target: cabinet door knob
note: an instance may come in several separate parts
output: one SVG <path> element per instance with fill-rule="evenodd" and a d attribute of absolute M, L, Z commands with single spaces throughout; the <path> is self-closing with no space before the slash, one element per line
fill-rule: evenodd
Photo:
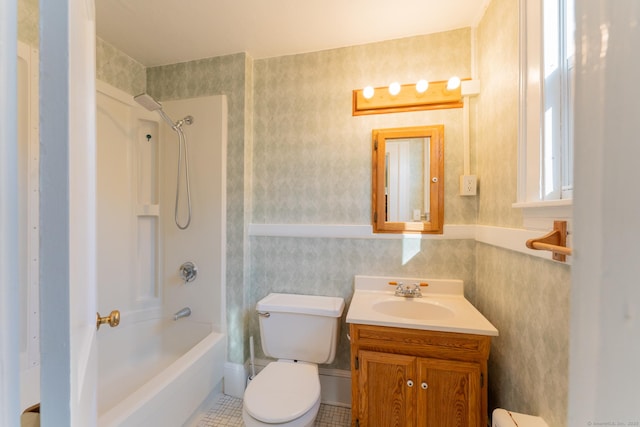
<path fill-rule="evenodd" d="M 426 382 L 422 382 L 421 387 L 421 388 L 426 390 L 428 388 L 428 384 Z"/>
<path fill-rule="evenodd" d="M 407 383 L 407 384 L 409 387 L 413 387 L 414 384 L 412 380 L 408 380 Z"/>

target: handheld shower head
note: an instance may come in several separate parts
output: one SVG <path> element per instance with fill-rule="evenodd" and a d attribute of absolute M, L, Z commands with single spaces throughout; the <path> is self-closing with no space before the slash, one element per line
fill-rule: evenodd
<path fill-rule="evenodd" d="M 139 104 L 148 110 L 151 111 L 161 110 L 163 106 L 149 95 L 145 93 L 143 93 L 134 97 L 134 100 Z"/>
<path fill-rule="evenodd" d="M 175 122 L 164 112 L 161 104 L 152 97 L 146 93 L 143 93 L 133 97 L 137 103 L 151 112 L 156 111 L 162 118 L 178 135 L 179 149 L 177 175 L 176 197 L 174 215 L 174 219 L 177 226 L 182 230 L 186 229 L 189 225 L 191 221 L 191 202 L 189 178 L 189 167 L 186 137 L 182 128 L 184 124 L 191 125 L 193 122 L 193 117 L 189 115 L 180 120 Z M 180 193 L 180 182 L 183 153 L 184 151 L 184 161 L 187 201 L 188 218 L 186 224 L 182 225 L 178 220 L 178 216 Z M 176 320 L 180 317 L 188 316 L 190 313 L 190 309 L 186 308 L 176 314 Z M 189 310 L 188 314 L 180 315 L 184 310 Z M 149 141 L 150 134 L 147 139 Z"/>
<path fill-rule="evenodd" d="M 175 129 L 176 125 L 164 112 L 161 104 L 152 97 L 146 93 L 142 93 L 134 97 L 134 100 L 140 105 L 150 111 L 157 111 L 162 118 L 167 122 L 172 129 Z"/>

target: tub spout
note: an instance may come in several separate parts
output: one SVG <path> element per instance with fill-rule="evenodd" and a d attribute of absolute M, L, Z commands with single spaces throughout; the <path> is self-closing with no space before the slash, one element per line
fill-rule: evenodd
<path fill-rule="evenodd" d="M 191 310 L 189 307 L 185 307 L 174 314 L 174 320 L 176 321 L 181 318 L 187 317 L 191 315 Z"/>

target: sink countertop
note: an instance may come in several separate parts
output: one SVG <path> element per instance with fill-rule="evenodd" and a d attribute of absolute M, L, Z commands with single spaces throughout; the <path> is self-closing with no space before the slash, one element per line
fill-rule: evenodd
<path fill-rule="evenodd" d="M 427 279 L 396 277 L 364 276 L 355 276 L 355 290 L 346 318 L 347 323 L 352 323 L 393 327 L 494 336 L 498 336 L 498 331 L 469 301 L 464 298 L 462 280 Z M 387 301 L 393 301 L 393 305 L 406 304 L 422 304 L 440 307 L 451 311 L 450 315 L 428 319 L 402 317 L 398 315 L 385 314 L 374 309 L 374 305 L 382 303 L 388 304 Z M 390 281 L 408 284 L 425 282 L 430 285 L 422 288 L 422 298 L 407 298 L 394 295 L 395 286 L 389 285 Z"/>

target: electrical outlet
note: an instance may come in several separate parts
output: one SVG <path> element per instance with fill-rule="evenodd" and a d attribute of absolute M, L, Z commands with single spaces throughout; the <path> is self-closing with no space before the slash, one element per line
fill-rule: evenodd
<path fill-rule="evenodd" d="M 460 175 L 460 196 L 475 196 L 477 191 L 477 175 Z"/>

